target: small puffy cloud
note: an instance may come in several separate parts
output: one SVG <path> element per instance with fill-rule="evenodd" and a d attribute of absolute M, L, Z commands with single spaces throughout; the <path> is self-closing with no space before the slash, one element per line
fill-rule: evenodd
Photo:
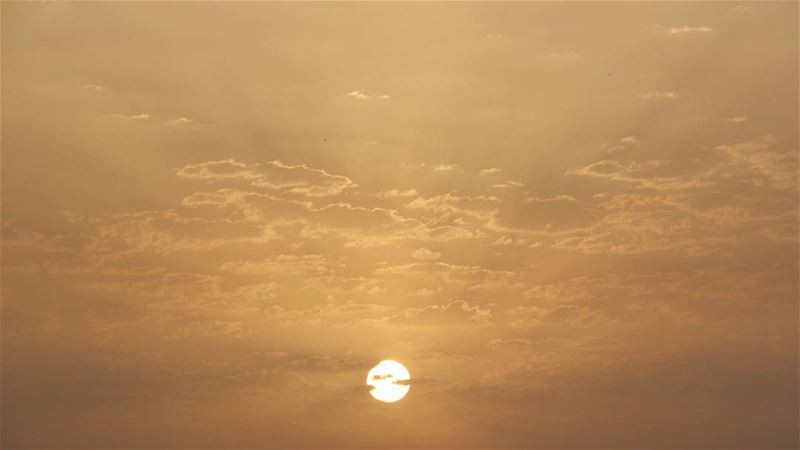
<path fill-rule="evenodd" d="M 107 90 L 107 88 L 103 86 L 95 84 L 86 84 L 81 87 L 85 89 L 97 92 L 102 92 Z"/>
<path fill-rule="evenodd" d="M 633 136 L 626 136 L 620 139 L 620 141 L 621 143 L 626 144 L 634 144 L 638 142 L 637 138 Z"/>
<path fill-rule="evenodd" d="M 457 167 L 456 166 L 452 164 L 440 164 L 431 169 L 435 172 L 448 172 L 453 170 Z"/>
<path fill-rule="evenodd" d="M 359 100 L 386 100 L 390 99 L 390 96 L 386 94 L 369 94 L 364 90 L 357 90 L 349 92 L 344 96 L 351 98 Z"/>
<path fill-rule="evenodd" d="M 727 122 L 734 123 L 742 123 L 746 121 L 747 120 L 746 117 L 741 116 L 738 116 L 734 117 L 730 117 L 726 119 Z"/>
<path fill-rule="evenodd" d="M 498 173 L 502 171 L 502 169 L 498 168 L 486 168 L 488 169 L 483 169 L 480 171 L 480 175 L 483 176 Z"/>
<path fill-rule="evenodd" d="M 412 259 L 425 260 L 435 260 L 441 257 L 441 252 L 434 252 L 425 248 L 419 248 L 411 254 Z"/>
<path fill-rule="evenodd" d="M 675 36 L 687 34 L 707 33 L 715 31 L 713 29 L 707 26 L 685 26 L 667 27 L 659 27 L 662 32 L 670 35 Z"/>
<path fill-rule="evenodd" d="M 641 95 L 640 98 L 647 100 L 654 99 L 674 99 L 678 97 L 677 93 L 673 91 L 651 91 Z"/>

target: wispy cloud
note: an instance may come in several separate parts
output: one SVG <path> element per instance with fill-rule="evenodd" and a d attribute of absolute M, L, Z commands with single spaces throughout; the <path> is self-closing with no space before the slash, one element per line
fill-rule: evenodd
<path fill-rule="evenodd" d="M 435 172 L 446 172 L 455 170 L 457 166 L 452 164 L 440 164 L 436 166 L 434 166 L 432 170 Z"/>
<path fill-rule="evenodd" d="M 573 196 L 561 194 L 553 196 L 549 197 L 533 196 L 526 197 L 526 202 L 531 203 L 537 203 L 560 202 L 575 202 L 577 201 Z"/>
<path fill-rule="evenodd" d="M 650 99 L 674 99 L 678 97 L 678 93 L 671 91 L 653 91 L 642 94 L 640 97 L 647 100 Z"/>
<path fill-rule="evenodd" d="M 488 169 L 484 169 L 480 170 L 480 175 L 483 176 L 498 173 L 502 171 L 502 169 L 498 168 L 486 168 Z"/>
<path fill-rule="evenodd" d="M 523 187 L 525 185 L 524 184 L 518 181 L 514 180 L 509 180 L 503 183 L 494 184 L 493 183 L 492 188 L 498 189 L 513 188 Z"/>
<path fill-rule="evenodd" d="M 637 138 L 633 136 L 627 136 L 620 139 L 620 142 L 624 144 L 634 144 L 638 142 Z"/>
<path fill-rule="evenodd" d="M 346 189 L 357 186 L 352 180 L 345 176 L 333 174 L 321 169 L 312 168 L 304 164 L 288 165 L 276 160 L 261 164 L 248 164 L 231 159 L 226 160 L 208 161 L 187 165 L 177 170 L 177 175 L 183 178 L 204 180 L 208 181 L 240 179 L 256 187 L 282 191 L 289 193 L 304 195 L 310 197 L 321 197 L 339 194 Z"/>
<path fill-rule="evenodd" d="M 441 253 L 432 251 L 425 248 L 419 248 L 411 254 L 412 259 L 423 260 L 435 260 L 441 258 Z"/>
<path fill-rule="evenodd" d="M 709 33 L 714 31 L 713 28 L 706 26 L 685 26 L 680 26 L 666 27 L 662 26 L 658 28 L 663 32 L 667 34 L 675 36 L 679 35 L 697 33 Z"/>
<path fill-rule="evenodd" d="M 179 118 L 168 120 L 167 123 L 169 125 L 187 125 L 193 123 L 193 120 L 186 117 L 179 117 Z"/>
<path fill-rule="evenodd" d="M 109 115 L 109 117 L 121 120 L 130 121 L 146 120 L 150 119 L 151 115 L 149 114 L 140 114 L 128 115 L 115 113 Z"/>
<path fill-rule="evenodd" d="M 548 53 L 548 56 L 552 58 L 576 58 L 580 56 L 580 54 L 576 52 L 572 51 L 565 51 L 561 52 L 552 52 Z"/>
<path fill-rule="evenodd" d="M 81 87 L 84 89 L 91 90 L 96 92 L 100 92 L 108 90 L 107 89 L 107 88 L 103 86 L 95 84 L 86 84 Z"/>
<path fill-rule="evenodd" d="M 731 123 L 742 123 L 746 121 L 748 119 L 747 118 L 742 116 L 739 116 L 735 117 L 730 117 L 725 120 Z"/>
<path fill-rule="evenodd" d="M 392 189 L 387 191 L 381 191 L 375 194 L 376 197 L 381 198 L 392 198 L 411 197 L 416 196 L 420 193 L 415 189 L 401 190 L 396 189 Z"/>

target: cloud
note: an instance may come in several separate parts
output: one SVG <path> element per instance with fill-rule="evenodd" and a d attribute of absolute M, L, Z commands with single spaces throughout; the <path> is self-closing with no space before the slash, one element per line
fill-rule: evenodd
<path fill-rule="evenodd" d="M 614 160 L 601 160 L 580 168 L 568 170 L 565 175 L 579 175 L 600 178 L 606 178 L 611 180 L 635 183 L 641 186 L 658 190 L 676 190 L 708 186 L 714 183 L 708 178 L 709 171 L 698 175 L 681 177 L 659 175 L 659 171 L 666 165 L 665 161 L 654 160 L 624 163 Z"/>
<path fill-rule="evenodd" d="M 452 164 L 440 164 L 435 166 L 431 169 L 435 172 L 447 172 L 455 170 L 457 166 Z"/>
<path fill-rule="evenodd" d="M 507 311 L 507 313 L 511 318 L 511 326 L 515 328 L 523 328 L 547 326 L 562 326 L 567 325 L 580 328 L 586 327 L 600 323 L 608 323 L 613 320 L 602 312 L 585 306 L 564 304 L 549 308 L 534 306 L 526 306 L 514 308 Z"/>
<path fill-rule="evenodd" d="M 721 151 L 727 154 L 732 164 L 748 171 L 747 182 L 759 186 L 768 186 L 776 188 L 797 188 L 798 157 L 796 152 L 780 151 L 774 148 L 778 142 L 774 136 L 767 135 L 758 139 L 732 144 L 724 144 L 717 146 L 716 150 Z"/>
<path fill-rule="evenodd" d="M 425 248 L 417 248 L 411 255 L 412 259 L 423 260 L 435 260 L 441 258 L 441 253 L 431 251 Z"/>
<path fill-rule="evenodd" d="M 580 54 L 576 52 L 572 51 L 567 51 L 563 52 L 550 52 L 547 56 L 554 58 L 567 58 L 572 59 L 580 57 Z"/>
<path fill-rule="evenodd" d="M 363 90 L 357 90 L 355 91 L 349 92 L 344 96 L 351 98 L 359 100 L 386 100 L 390 99 L 390 96 L 386 94 L 368 94 Z"/>
<path fill-rule="evenodd" d="M 426 297 L 431 296 L 437 294 L 442 291 L 440 286 L 435 289 L 423 288 L 413 292 L 412 293 L 411 295 L 419 297 Z"/>
<path fill-rule="evenodd" d="M 149 114 L 139 114 L 127 115 L 115 113 L 109 115 L 109 117 L 125 121 L 137 121 L 150 119 L 151 115 Z"/>
<path fill-rule="evenodd" d="M 646 100 L 651 99 L 664 99 L 669 100 L 674 99 L 678 97 L 678 93 L 671 91 L 652 91 L 643 94 L 639 97 Z"/>
<path fill-rule="evenodd" d="M 444 286 L 451 285 L 465 291 L 473 292 L 498 290 L 514 286 L 517 279 L 517 274 L 511 271 L 494 269 L 477 266 L 469 266 L 430 261 L 421 262 L 380 267 L 375 270 L 376 276 L 396 278 L 399 276 L 405 279 L 421 281 L 426 285 Z"/>
<path fill-rule="evenodd" d="M 219 267 L 221 271 L 247 275 L 279 274 L 296 275 L 322 274 L 330 271 L 334 264 L 322 255 L 311 254 L 313 255 L 279 255 L 273 258 L 257 260 L 245 260 L 227 261 L 223 263 Z"/>
<path fill-rule="evenodd" d="M 714 31 L 711 27 L 705 26 L 685 26 L 667 27 L 659 27 L 663 33 L 675 36 L 680 35 L 686 34 L 709 33 Z"/>
<path fill-rule="evenodd" d="M 518 181 L 513 180 L 509 180 L 503 183 L 494 184 L 493 183 L 492 188 L 496 189 L 517 188 L 522 187 L 525 185 L 524 184 Z"/>
<path fill-rule="evenodd" d="M 638 140 L 633 136 L 627 136 L 620 139 L 620 142 L 624 144 L 634 144 L 638 142 Z"/>
<path fill-rule="evenodd" d="M 484 169 L 480 170 L 480 175 L 483 176 L 498 173 L 502 171 L 502 169 L 498 168 L 486 168 L 488 169 Z"/>
<path fill-rule="evenodd" d="M 351 179 L 345 176 L 332 174 L 324 170 L 311 168 L 304 164 L 288 165 L 276 160 L 261 164 L 248 164 L 231 159 L 189 164 L 177 170 L 177 175 L 183 178 L 209 181 L 242 180 L 255 187 L 263 188 L 312 197 L 320 197 L 336 195 L 357 185 Z"/>
<path fill-rule="evenodd" d="M 522 338 L 517 338 L 505 339 L 497 338 L 489 341 L 487 347 L 492 350 L 496 351 L 513 353 L 522 352 L 527 352 L 531 350 L 533 346 L 533 342 L 528 339 Z"/>
<path fill-rule="evenodd" d="M 479 324 L 488 324 L 492 318 L 492 311 L 487 308 L 482 308 L 478 306 L 473 306 L 462 300 L 453 300 L 445 304 L 437 305 L 435 304 L 417 308 L 409 308 L 390 318 L 390 323 L 402 324 L 415 326 L 438 325 L 456 325 Z"/>
<path fill-rule="evenodd" d="M 569 195 L 561 194 L 549 197 L 533 196 L 527 196 L 524 200 L 528 203 L 539 203 L 562 202 L 576 202 L 577 200 L 573 197 Z"/>
<path fill-rule="evenodd" d="M 100 85 L 94 84 L 87 84 L 82 86 L 83 89 L 85 89 L 97 92 L 102 92 L 107 90 L 108 88 L 105 87 Z"/>
<path fill-rule="evenodd" d="M 192 123 L 194 122 L 190 119 L 186 117 L 180 117 L 178 118 L 172 119 L 165 122 L 169 125 L 187 125 Z"/>
<path fill-rule="evenodd" d="M 375 194 L 376 197 L 381 198 L 390 198 L 411 197 L 419 195 L 418 191 L 416 189 L 400 190 L 396 189 L 392 189 L 388 191 L 381 191 Z"/>
<path fill-rule="evenodd" d="M 742 116 L 738 116 L 734 117 L 730 117 L 725 120 L 731 123 L 742 123 L 746 121 L 747 119 L 746 117 Z"/>
<path fill-rule="evenodd" d="M 242 322 L 211 320 L 209 321 L 194 321 L 187 324 L 180 329 L 176 336 L 183 338 L 189 338 L 197 336 L 215 337 L 220 336 L 224 336 L 241 337 L 244 332 L 244 326 Z"/>
<path fill-rule="evenodd" d="M 513 238 L 506 236 L 501 236 L 491 244 L 494 246 L 514 246 L 532 248 L 538 248 L 543 244 L 540 242 L 532 242 L 528 239 L 524 238 Z"/>

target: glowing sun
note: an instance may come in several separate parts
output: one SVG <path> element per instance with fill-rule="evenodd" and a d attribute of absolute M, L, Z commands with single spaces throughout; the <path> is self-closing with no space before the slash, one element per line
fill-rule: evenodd
<path fill-rule="evenodd" d="M 390 403 L 398 401 L 405 397 L 410 389 L 410 375 L 407 369 L 399 362 L 392 360 L 383 360 L 368 372 L 366 383 L 372 387 L 370 391 L 371 395 L 376 399 L 380 401 Z"/>

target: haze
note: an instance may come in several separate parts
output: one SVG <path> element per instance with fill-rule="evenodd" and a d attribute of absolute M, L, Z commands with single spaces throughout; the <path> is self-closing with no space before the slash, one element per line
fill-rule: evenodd
<path fill-rule="evenodd" d="M 2 2 L 2 448 L 798 448 L 798 3 L 400 3 Z M 368 370 L 385 358 L 401 361 L 413 375 L 409 396 L 391 405 L 375 401 L 363 383 Z"/>

